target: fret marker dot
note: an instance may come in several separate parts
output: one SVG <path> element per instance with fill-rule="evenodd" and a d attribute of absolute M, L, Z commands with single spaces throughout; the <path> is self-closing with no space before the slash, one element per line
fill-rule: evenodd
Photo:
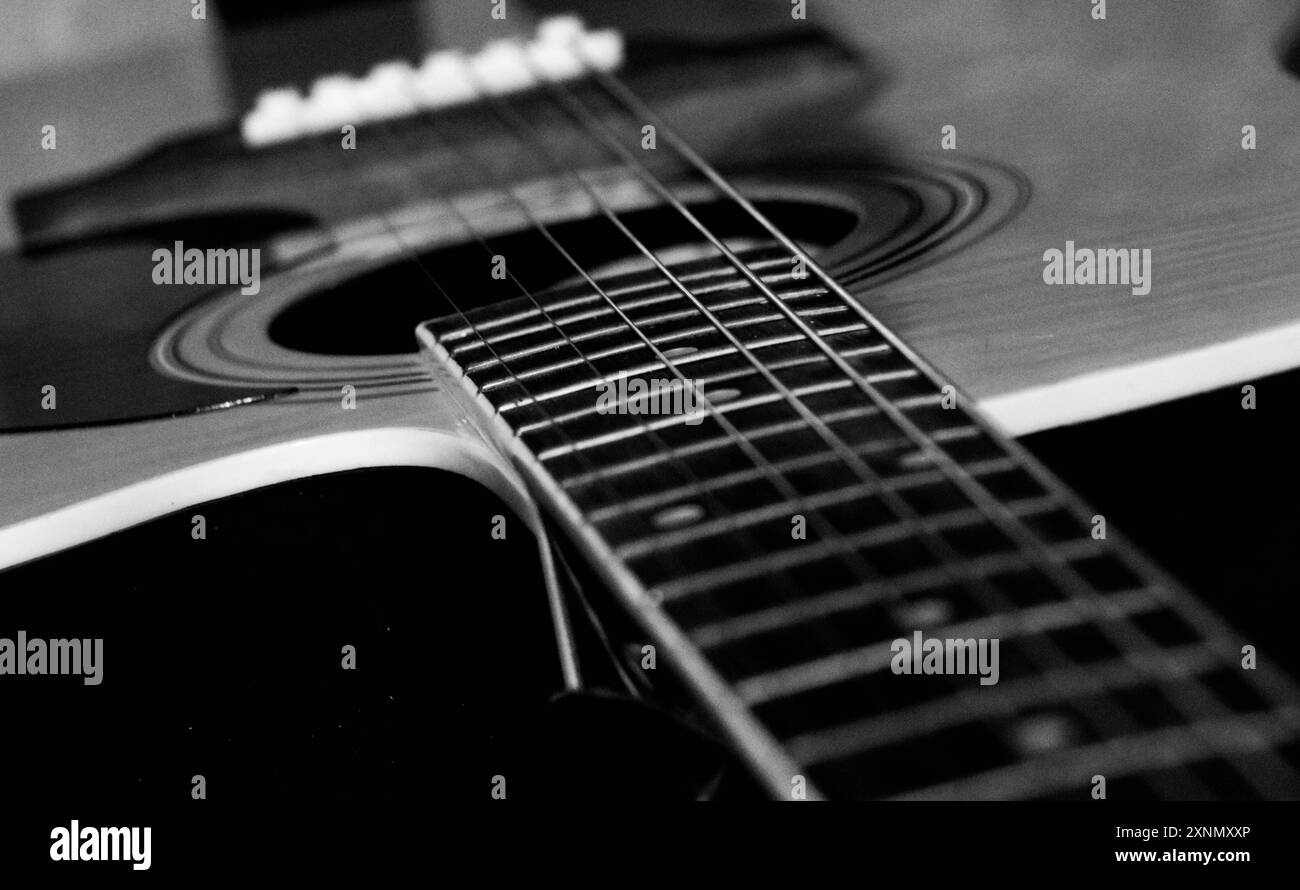
<path fill-rule="evenodd" d="M 739 389 L 731 388 L 726 388 L 718 390 L 705 392 L 705 396 L 711 404 L 721 404 L 736 399 L 742 394 Z"/>
<path fill-rule="evenodd" d="M 902 627 L 926 628 L 940 626 L 949 622 L 952 616 L 952 609 L 950 604 L 940 599 L 930 598 L 906 604 L 895 610 L 895 620 Z"/>
<path fill-rule="evenodd" d="M 664 357 L 668 359 L 673 359 L 687 356 L 699 352 L 697 347 L 682 346 L 670 349 L 663 352 Z"/>
<path fill-rule="evenodd" d="M 1072 723 L 1062 715 L 1042 714 L 1024 719 L 1015 729 L 1014 738 L 1015 744 L 1024 755 L 1032 755 L 1060 749 L 1069 743 L 1073 735 Z"/>
<path fill-rule="evenodd" d="M 900 457 L 898 461 L 899 465 L 905 469 L 916 469 L 930 466 L 932 462 L 930 455 L 922 451 L 914 451 Z"/>
<path fill-rule="evenodd" d="M 654 516 L 653 523 L 655 527 L 662 530 L 678 528 L 692 524 L 700 520 L 705 514 L 704 509 L 697 504 L 690 503 L 679 505 L 665 509 Z"/>

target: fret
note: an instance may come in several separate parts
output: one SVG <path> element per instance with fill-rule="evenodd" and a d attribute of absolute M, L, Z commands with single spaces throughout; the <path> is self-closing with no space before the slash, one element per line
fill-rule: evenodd
<path fill-rule="evenodd" d="M 530 392 L 524 393 L 521 388 L 516 401 L 494 396 L 492 401 L 502 411 L 523 411 L 526 417 L 535 418 L 531 425 L 554 421 L 556 412 L 565 413 L 575 402 L 553 405 L 555 399 L 576 396 L 619 377 L 644 375 L 664 371 L 664 364 L 646 348 L 639 355 L 640 363 L 628 362 L 595 378 L 585 372 L 581 359 L 564 363 L 572 368 L 575 379 L 541 392 L 529 386 Z M 694 351 L 672 360 L 685 376 L 710 385 L 740 377 L 756 376 L 757 372 L 732 346 L 703 349 L 688 347 Z M 752 347 L 761 353 L 779 375 L 802 365 L 827 364 L 806 339 L 786 337 Z M 885 344 L 871 343 L 850 349 L 847 354 L 854 359 L 888 350 Z M 583 410 L 593 410 L 594 398 L 580 404 Z M 587 353 L 587 359 L 602 359 L 606 353 Z M 511 380 L 493 381 L 494 388 L 510 384 Z M 848 387 L 850 382 L 840 378 L 836 378 L 841 386 Z M 797 385 L 802 381 L 792 376 L 790 381 Z M 523 424 L 529 421 L 512 419 L 513 422 Z M 817 379 L 827 379 L 823 373 Z"/>
<path fill-rule="evenodd" d="M 727 617 L 709 618 L 701 616 L 698 607 L 692 612 L 676 609 L 675 616 L 687 630 L 692 640 L 703 650 L 711 650 L 769 632 L 798 627 L 801 623 L 819 620 L 834 620 L 845 613 L 862 610 L 878 610 L 881 621 L 888 610 L 880 604 L 885 600 L 894 601 L 896 610 L 917 614 L 919 603 L 929 612 L 944 615 L 951 613 L 956 599 L 950 591 L 948 569 L 922 570 L 889 580 L 860 580 L 848 587 L 810 593 L 797 599 L 789 599 L 768 608 L 737 614 L 728 608 L 719 611 Z M 966 572 L 973 576 L 989 578 L 1000 572 L 1023 571 L 1026 564 L 1020 556 L 1001 554 L 968 561 Z M 924 623 L 914 619 L 898 624 L 920 625 Z M 865 622 L 859 619 L 852 622 L 855 627 Z M 1075 547 L 1093 549 L 1087 545 L 1080 543 Z"/>
<path fill-rule="evenodd" d="M 649 348 L 634 335 L 628 334 L 622 341 L 604 346 L 600 349 L 582 353 L 571 347 L 526 357 L 509 363 L 508 368 L 479 382 L 479 390 L 490 396 L 499 409 L 513 398 L 517 403 L 538 398 L 545 399 L 552 393 L 564 393 L 583 388 L 594 388 L 608 379 L 644 374 L 663 370 L 663 365 Z M 802 335 L 763 331 L 764 336 L 746 344 L 755 349 L 791 343 L 801 339 Z M 577 387 L 572 379 L 541 387 L 542 396 L 529 395 L 520 382 L 529 384 L 528 389 L 537 389 L 536 378 L 565 373 L 576 376 Z M 715 337 L 710 345 L 701 338 L 691 345 L 702 352 L 724 350 L 722 342 Z M 657 341 L 656 346 L 672 346 L 674 338 Z M 505 390 L 509 395 L 502 397 L 498 390 Z M 591 366 L 597 370 L 594 376 L 590 372 Z M 611 357 L 621 360 L 609 361 Z"/>
<path fill-rule="evenodd" d="M 1125 694 L 1134 700 L 1134 712 L 1155 715 L 1156 728 L 1163 728 L 1176 720 L 1170 706 L 1151 678 L 1140 674 L 1124 659 L 1115 659 L 1083 671 L 1067 668 L 1054 669 L 1050 677 L 1030 676 L 996 686 L 991 695 L 989 689 L 957 688 L 948 696 L 915 704 L 901 710 L 871 716 L 828 729 L 789 738 L 785 743 L 798 762 L 813 765 L 843 758 L 969 722 L 996 717 L 1010 718 L 1060 703 L 1060 689 L 1066 689 L 1072 697 L 1094 694 L 1101 688 L 1123 702 Z M 1193 645 L 1176 650 L 1158 680 L 1176 680 L 1205 674 L 1221 663 L 1205 646 Z"/>
<path fill-rule="evenodd" d="M 618 543 L 618 536 L 611 535 L 617 556 L 627 561 L 658 554 L 673 558 L 672 548 L 688 545 L 708 546 L 710 537 L 777 521 L 780 536 L 790 540 L 790 517 L 797 513 L 820 511 L 833 506 L 848 504 L 860 511 L 863 524 L 888 524 L 896 521 L 896 517 L 883 509 L 876 496 L 880 489 L 873 485 L 855 485 L 798 501 L 783 500 L 779 490 L 767 483 L 767 488 L 779 498 L 775 502 L 731 512 L 724 516 L 692 524 L 689 528 L 664 531 L 649 537 L 635 537 L 625 543 Z"/>
<path fill-rule="evenodd" d="M 689 543 L 707 546 L 709 537 L 777 520 L 782 535 L 789 539 L 789 518 L 796 513 L 820 512 L 824 517 L 831 517 L 833 507 L 845 508 L 834 512 L 830 525 L 839 532 L 859 531 L 876 521 L 883 523 L 897 523 L 899 518 L 883 504 L 879 496 L 886 488 L 921 503 L 952 510 L 954 506 L 969 510 L 969 503 L 950 485 L 940 477 L 906 486 L 883 486 L 873 483 L 854 484 L 794 502 L 785 500 L 757 505 L 706 521 L 695 523 L 688 528 L 660 532 L 654 535 L 620 542 L 618 536 L 611 536 L 617 556 L 629 561 Z M 1017 513 L 1029 515 L 1059 506 L 1054 498 L 1045 500 L 1022 502 L 1013 505 Z M 950 491 L 953 499 L 947 501 Z"/>
<path fill-rule="evenodd" d="M 1020 606 L 999 606 L 992 609 L 971 592 L 969 583 L 956 582 L 946 573 L 919 572 L 905 576 L 901 585 L 869 580 L 851 591 L 840 588 L 806 598 L 824 608 L 802 607 L 803 598 L 737 617 L 688 627 L 689 636 L 727 676 L 737 679 L 811 663 L 831 653 L 868 648 L 883 641 L 909 637 L 916 630 L 932 634 L 943 628 L 1015 612 Z M 1006 560 L 1005 567 L 1018 565 L 1011 556 L 982 556 L 984 563 Z M 1046 597 L 1031 608 L 1062 604 L 1065 596 Z M 983 578 L 1002 566 L 982 566 Z M 773 624 L 777 616 L 789 619 L 787 624 Z M 828 643 L 827 633 L 833 632 L 834 644 Z"/>
<path fill-rule="evenodd" d="M 605 296 L 594 292 L 586 281 L 554 288 L 535 302 L 528 300 L 519 300 L 495 307 L 491 315 L 475 319 L 473 330 L 466 328 L 458 315 L 426 322 L 429 329 L 452 348 L 456 348 L 456 340 L 477 339 L 485 333 L 542 318 L 542 308 L 550 315 L 580 306 L 606 305 Z M 649 294 L 647 300 L 666 293 L 680 298 L 680 291 L 654 270 L 622 274 L 613 278 L 599 276 L 594 278 L 608 297 L 617 298 L 633 294 Z M 706 259 L 682 264 L 677 277 L 684 282 L 707 292 L 712 286 L 698 284 L 709 279 L 724 278 L 748 284 L 730 264 L 718 259 Z M 749 261 L 750 267 L 758 271 L 778 267 L 784 271 L 789 268 L 789 256 L 781 251 L 778 256 L 764 258 L 762 254 L 771 253 L 771 249 L 755 252 L 756 258 Z"/>
<path fill-rule="evenodd" d="M 711 452 L 735 447 L 730 435 L 709 422 L 675 431 L 690 441 L 679 441 L 674 450 L 655 449 L 655 443 L 637 443 L 641 454 L 632 449 L 601 450 L 601 446 L 642 435 L 648 428 L 658 433 L 685 425 L 679 416 L 650 421 L 620 416 L 616 430 L 601 440 L 578 441 L 563 431 L 551 431 L 551 441 L 570 439 L 570 445 L 548 450 L 546 457 L 564 489 L 593 509 L 608 505 L 602 489 L 627 475 L 638 473 L 652 477 L 653 471 L 669 463 L 695 463 L 694 458 Z M 767 458 L 778 462 L 800 453 L 800 441 L 806 442 L 803 453 L 810 454 L 824 451 L 820 438 L 813 436 L 805 423 L 773 398 L 735 404 L 722 411 Z M 823 420 L 849 437 L 851 449 L 870 464 L 876 473 L 886 479 L 914 471 L 918 464 L 913 443 L 895 434 L 883 423 L 871 428 L 861 425 L 880 413 L 869 406 L 823 413 Z M 949 427 L 934 433 L 934 439 L 956 451 L 963 440 L 972 440 L 971 459 L 997 454 L 978 427 Z M 1013 468 L 1004 465 L 987 471 L 1001 470 L 989 483 L 1038 496 L 1043 490 L 1010 473 Z M 698 478 L 704 479 L 734 470 L 737 462 L 746 467 L 752 462 L 743 454 L 730 454 L 713 462 Z M 786 419 L 776 420 L 762 406 L 785 411 Z M 556 461 L 575 450 L 589 453 L 572 454 L 570 461 Z M 814 389 L 801 394 L 814 397 L 821 391 Z M 537 442 L 537 438 L 522 434 L 524 441 Z M 641 495 L 642 491 L 629 491 L 627 497 Z M 852 433 L 846 432 L 850 423 L 856 425 Z M 644 484 L 638 480 L 630 489 Z M 1003 451 L 1001 460 L 1009 460 Z"/>
<path fill-rule="evenodd" d="M 539 350 L 558 347 L 625 329 L 625 324 L 609 305 L 599 308 L 584 308 L 583 311 L 537 321 L 480 339 L 464 342 L 452 351 L 457 360 L 473 361 L 477 354 L 493 351 L 500 353 L 502 343 L 512 352 L 524 348 Z M 618 306 L 633 323 L 647 327 L 679 319 L 703 317 L 695 307 L 664 310 L 665 305 L 690 306 L 689 302 L 676 291 L 670 294 L 643 298 Z M 780 318 L 780 314 L 772 314 L 766 298 L 752 291 L 747 283 L 738 278 L 733 282 L 715 285 L 705 292 L 719 295 L 705 302 L 713 311 L 725 314 L 737 310 L 753 312 L 767 308 L 771 318 Z M 842 311 L 848 308 L 840 305 L 821 287 L 778 287 L 774 289 L 784 302 L 797 303 L 809 313 L 817 309 Z M 773 284 L 780 284 L 782 279 L 773 279 Z M 647 313 L 646 309 L 656 310 L 657 314 Z"/>
<path fill-rule="evenodd" d="M 1267 714 L 1206 720 L 1187 726 L 1173 727 L 1073 748 L 1058 754 L 1020 761 L 985 770 L 973 776 L 945 781 L 917 790 L 902 790 L 891 796 L 901 800 L 953 800 L 1028 798 L 1056 788 L 1076 788 L 1080 797 L 1087 793 L 1093 775 L 1100 773 L 1111 779 L 1208 760 L 1203 736 L 1211 736 L 1221 751 L 1242 755 L 1266 753 L 1298 737 L 1296 708 L 1285 708 Z M 1300 794 L 1294 775 L 1277 772 L 1273 788 L 1278 798 L 1294 798 Z M 836 783 L 861 774 L 852 766 L 827 779 Z M 1112 785 L 1107 792 L 1117 798 Z"/>
<path fill-rule="evenodd" d="M 659 598 L 667 603 L 708 589 L 760 577 L 768 572 L 785 570 L 851 552 L 858 553 L 882 575 L 904 575 L 914 568 L 922 568 L 933 563 L 933 557 L 917 549 L 894 553 L 882 552 L 879 545 L 912 541 L 915 535 L 915 527 L 909 523 L 899 522 L 855 534 L 818 541 L 790 541 L 792 547 L 693 573 L 683 574 L 679 563 L 662 569 L 654 558 L 644 558 L 642 569 Z M 924 518 L 925 526 L 934 531 L 949 530 L 983 522 L 986 517 L 975 508 L 964 508 Z M 653 579 L 666 576 L 672 578 L 656 584 Z M 680 560 L 682 556 L 679 550 L 673 558 Z"/>
<path fill-rule="evenodd" d="M 589 507 L 604 506 L 609 499 L 600 490 L 635 471 L 644 472 L 624 488 L 632 489 L 626 496 L 643 494 L 646 469 L 674 464 L 691 468 L 692 474 L 702 479 L 732 471 L 738 466 L 749 467 L 753 462 L 712 418 L 706 415 L 701 423 L 693 427 L 678 423 L 655 428 L 661 442 L 651 442 L 644 436 L 625 436 L 610 444 L 590 446 L 577 452 L 553 454 L 547 461 L 548 467 L 577 498 L 581 492 L 575 491 L 579 479 L 587 483 L 587 492 L 595 494 L 595 500 L 586 502 Z M 826 451 L 824 444 L 800 418 L 748 428 L 745 436 L 768 463 Z M 861 457 L 875 459 L 887 471 L 881 475 L 896 476 L 909 471 L 898 462 L 915 448 L 903 438 L 864 440 L 852 450 Z M 663 442 L 673 442 L 673 459 L 667 462 L 661 455 Z M 723 415 L 745 424 L 744 414 Z"/>
<path fill-rule="evenodd" d="M 642 415 L 624 415 L 612 420 L 592 407 L 590 411 L 571 415 L 567 421 L 521 429 L 518 434 L 537 452 L 539 460 L 549 460 L 555 457 L 678 426 L 690 426 L 685 416 L 671 415 L 655 420 L 645 420 Z M 746 433 L 781 426 L 785 432 L 794 432 L 807 426 L 777 393 L 760 391 L 756 393 L 747 386 L 758 381 L 730 380 L 735 397 L 711 405 L 710 417 L 725 415 L 737 429 Z M 827 384 L 794 391 L 797 396 L 811 396 L 826 389 Z M 713 438 L 731 439 L 726 432 Z M 746 389 L 737 389 L 736 384 L 745 385 Z"/>
<path fill-rule="evenodd" d="M 663 453 L 644 458 L 606 465 L 595 471 L 580 471 L 572 475 L 561 477 L 560 485 L 574 497 L 579 497 L 581 489 L 598 487 L 616 480 L 621 476 L 652 471 L 664 464 L 685 460 L 697 455 L 734 446 L 730 437 L 723 436 L 685 446 L 673 454 Z M 755 441 L 793 431 L 802 426 L 802 422 L 787 421 L 753 429 L 746 434 Z M 839 456 L 831 452 L 822 452 L 813 456 L 838 460 Z M 723 464 L 722 472 L 729 472 L 736 464 Z M 863 414 L 874 412 L 874 408 L 863 408 L 856 411 Z"/>
<path fill-rule="evenodd" d="M 900 627 L 898 633 L 870 645 L 847 651 L 836 652 L 818 659 L 741 680 L 736 687 L 740 698 L 753 706 L 796 696 L 814 689 L 852 680 L 860 676 L 888 669 L 893 656 L 892 641 L 910 632 Z M 1005 613 L 989 615 L 966 623 L 935 629 L 932 635 L 943 638 L 962 639 L 999 637 L 1006 646 L 1006 641 L 1070 627 L 1089 620 L 1072 607 L 1061 602 L 1048 605 L 1018 610 L 1012 614 Z M 1138 590 L 1111 601 L 1125 617 L 1156 609 L 1159 603 L 1148 591 Z"/>
<path fill-rule="evenodd" d="M 766 469 L 774 470 L 787 478 L 800 481 L 794 487 L 803 497 L 814 498 L 842 490 L 851 490 L 869 494 L 887 489 L 899 491 L 910 487 L 944 481 L 942 474 L 929 468 L 881 481 L 870 488 L 851 484 L 845 489 L 842 472 L 825 472 L 820 474 L 822 484 L 810 485 L 797 473 L 802 470 L 838 469 L 839 456 L 831 451 L 777 462 L 769 468 L 751 467 L 721 476 L 689 483 L 593 511 L 590 518 L 593 525 L 615 542 L 627 541 L 658 528 L 656 518 L 663 510 L 686 505 L 699 507 L 701 519 L 709 513 L 697 503 L 706 496 L 726 509 L 738 509 L 743 505 L 759 507 L 789 502 L 766 479 Z M 1008 458 L 972 465 L 968 469 L 974 475 L 1012 465 Z M 787 517 L 798 510 L 790 510 L 783 515 Z"/>
<path fill-rule="evenodd" d="M 484 338 L 481 334 L 458 342 L 451 353 L 468 366 L 485 353 L 511 351 L 526 347 L 539 349 L 556 348 L 578 340 L 626 329 L 626 324 L 608 303 L 584 306 L 578 311 L 536 316 L 492 333 Z M 739 277 L 713 285 L 700 301 L 710 310 L 727 319 L 729 328 L 733 319 L 765 314 L 775 319 L 785 317 L 774 311 L 770 301 Z M 646 329 L 681 319 L 703 318 L 697 306 L 676 291 L 624 302 L 614 301 L 628 321 Z M 808 286 L 787 276 L 772 280 L 774 291 L 782 301 L 807 312 L 816 308 L 839 310 L 847 309 L 823 288 Z M 529 302 L 520 298 L 505 305 L 512 306 Z"/>
<path fill-rule="evenodd" d="M 505 364 L 511 371 L 502 370 L 503 375 L 522 371 L 520 363 L 536 356 L 565 350 L 577 345 L 596 341 L 598 350 L 603 339 L 627 337 L 628 329 L 625 323 L 599 320 L 551 327 L 532 335 L 521 335 L 516 341 L 507 341 L 505 349 L 494 343 L 491 352 L 474 361 L 471 355 L 457 356 L 469 362 L 467 369 L 472 374 Z M 689 309 L 653 316 L 636 322 L 655 344 L 669 344 L 684 340 L 699 339 L 714 332 L 715 328 L 697 310 Z M 793 336 L 798 333 L 781 315 L 751 302 L 725 314 L 727 328 L 734 331 L 763 326 L 747 339 L 762 341 L 777 333 Z M 835 305 L 801 305 L 797 314 L 806 319 L 822 322 L 827 316 L 852 317 L 847 307 Z M 844 330 L 865 330 L 863 323 L 856 320 L 841 326 Z M 480 354 L 489 352 L 485 344 Z"/>
<path fill-rule="evenodd" d="M 771 621 L 784 612 L 807 614 L 809 618 L 830 620 L 836 613 L 833 609 L 824 616 L 818 614 L 825 603 L 846 610 L 871 606 L 877 597 L 897 589 L 900 602 L 940 593 L 939 588 L 952 583 L 950 566 L 930 565 L 881 579 L 867 580 L 845 571 L 834 556 L 776 569 L 761 576 L 741 579 L 705 589 L 692 590 L 663 603 L 663 608 L 689 633 L 709 625 L 720 625 L 723 631 L 743 633 L 751 622 Z M 1067 594 L 1024 554 L 984 555 L 964 561 L 962 568 L 967 579 L 982 579 L 1013 606 L 1028 607 L 1068 599 Z M 1054 555 L 1072 565 L 1093 558 L 1107 545 L 1087 538 L 1051 548 Z M 1135 578 L 1132 584 L 1107 591 L 1109 597 L 1145 587 L 1143 580 Z M 966 600 L 944 599 L 941 604 L 949 608 L 962 605 Z M 1159 596 L 1163 588 L 1145 586 Z M 836 621 L 846 621 L 842 610 Z M 1104 603 L 1091 608 L 1105 609 Z M 796 599 L 791 591 L 801 592 Z"/>

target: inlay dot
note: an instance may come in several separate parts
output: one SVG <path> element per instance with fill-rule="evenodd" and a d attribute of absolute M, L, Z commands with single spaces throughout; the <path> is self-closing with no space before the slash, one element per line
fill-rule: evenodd
<path fill-rule="evenodd" d="M 736 399 L 742 394 L 739 389 L 731 388 L 725 388 L 714 391 L 709 391 L 705 392 L 705 397 L 710 403 L 715 405 L 724 403 Z"/>
<path fill-rule="evenodd" d="M 672 359 L 688 356 L 698 352 L 698 347 L 684 346 L 665 350 L 663 354 L 665 358 Z"/>
<path fill-rule="evenodd" d="M 931 455 L 923 451 L 918 450 L 905 454 L 898 459 L 899 466 L 905 469 L 918 469 L 927 467 L 932 465 L 933 461 Z"/>
<path fill-rule="evenodd" d="M 1014 740 L 1018 749 L 1025 755 L 1032 755 L 1060 749 L 1069 743 L 1073 735 L 1073 727 L 1070 719 L 1058 714 L 1040 714 L 1025 719 L 1014 729 Z"/>
<path fill-rule="evenodd" d="M 653 523 L 658 530 L 678 528 L 692 524 L 700 520 L 705 514 L 704 509 L 696 503 L 686 503 L 667 508 L 654 516 Z"/>
<path fill-rule="evenodd" d="M 940 626 L 949 622 L 952 616 L 952 608 L 948 602 L 937 598 L 927 598 L 899 606 L 895 611 L 895 619 L 900 626 L 919 629 Z"/>

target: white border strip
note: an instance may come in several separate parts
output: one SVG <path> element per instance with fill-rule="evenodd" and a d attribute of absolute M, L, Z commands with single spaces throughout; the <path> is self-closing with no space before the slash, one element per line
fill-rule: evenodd
<path fill-rule="evenodd" d="M 540 527 L 538 512 L 519 478 L 483 444 L 432 430 L 380 428 L 326 434 L 298 440 L 291 440 L 203 462 L 136 483 L 0 529 L 0 570 L 93 540 L 191 506 L 276 484 L 312 476 L 358 469 L 407 466 L 451 470 L 479 482 L 502 498 L 536 533 Z"/>
<path fill-rule="evenodd" d="M 1219 344 L 1190 350 L 1179 354 L 1069 378 L 1059 382 L 980 400 L 978 408 L 1006 434 L 1014 437 L 1069 424 L 1080 423 L 1300 367 L 1300 324 L 1292 324 Z"/>

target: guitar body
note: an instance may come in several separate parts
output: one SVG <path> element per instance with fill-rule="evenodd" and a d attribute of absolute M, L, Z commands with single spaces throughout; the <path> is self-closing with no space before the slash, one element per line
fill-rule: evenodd
<path fill-rule="evenodd" d="M 293 512 L 267 565 L 290 559 L 328 560 L 348 543 L 338 529 L 382 508 L 346 481 L 367 470 L 391 498 L 405 485 L 432 497 L 422 512 L 454 515 L 402 571 L 456 563 L 478 538 L 510 548 L 512 566 L 477 583 L 488 589 L 534 581 L 533 601 L 577 607 L 572 584 L 550 579 L 550 562 L 576 563 L 529 475 L 487 427 L 454 369 L 432 363 L 413 333 L 419 323 L 492 307 L 578 282 L 535 229 L 539 219 L 604 281 L 633 283 L 652 266 L 607 228 L 588 187 L 650 244 L 688 269 L 708 247 L 659 195 L 537 94 L 509 100 L 533 129 L 508 129 L 488 102 L 360 129 L 352 152 L 333 134 L 249 150 L 233 130 L 188 137 L 99 176 L 23 195 L 15 206 L 27 249 L 1 258 L 0 569 L 18 597 L 110 567 L 102 584 L 129 585 L 132 561 L 91 556 L 116 540 L 135 561 L 170 545 L 191 550 L 165 564 L 199 573 L 240 558 L 212 518 L 228 508 L 251 518 L 294 490 L 329 501 L 330 534 Z M 1072 424 L 1284 371 L 1300 356 L 1300 266 L 1291 247 L 1300 149 L 1284 136 L 1300 125 L 1295 78 L 1284 66 L 1290 6 L 1259 0 L 1114 5 L 1107 21 L 1092 20 L 1086 3 L 897 2 L 816 4 L 811 21 L 704 43 L 629 22 L 629 87 L 857 300 L 1011 436 Z M 259 249 L 263 267 L 257 290 L 157 282 L 154 251 L 175 245 Z M 1149 294 L 1118 285 L 1049 285 L 1043 253 L 1067 246 L 1151 250 Z M 752 250 L 735 212 L 699 171 L 650 151 L 646 163 L 726 243 Z M 350 600 L 361 574 L 311 570 L 332 608 Z M 707 748 L 705 779 L 735 763 L 714 748 L 725 731 L 681 734 L 685 748 Z M 396 589 L 403 572 L 386 569 L 373 594 L 386 615 L 423 588 Z M 604 625 L 611 638 L 637 642 L 635 607 Z M 700 693 L 690 682 L 659 693 L 666 709 Z M 563 663 L 567 640 L 551 628 L 546 657 Z M 345 622 L 329 627 L 329 659 L 348 638 Z M 360 620 L 373 650 L 385 644 L 372 615 Z M 476 582 L 444 580 L 446 591 L 468 596 Z M 519 277 L 491 274 L 498 253 Z M 1258 148 L 1243 149 L 1244 126 L 1256 128 Z M 565 688 L 557 668 L 539 695 Z M 557 172 L 538 140 L 569 162 Z M 414 606 L 407 622 L 441 620 Z M 467 228 L 495 246 L 486 254 Z"/>

